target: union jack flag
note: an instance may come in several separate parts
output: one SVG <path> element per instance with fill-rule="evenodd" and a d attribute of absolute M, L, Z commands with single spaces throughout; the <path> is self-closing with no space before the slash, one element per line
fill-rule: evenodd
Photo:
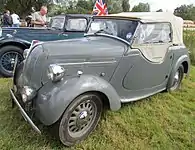
<path fill-rule="evenodd" d="M 92 13 L 94 15 L 100 16 L 103 15 L 108 15 L 108 11 L 106 3 L 105 4 L 104 0 L 96 0 Z"/>

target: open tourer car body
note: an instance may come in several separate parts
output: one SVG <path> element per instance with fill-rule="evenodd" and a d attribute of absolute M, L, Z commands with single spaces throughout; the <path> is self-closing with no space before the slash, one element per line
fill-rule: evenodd
<path fill-rule="evenodd" d="M 37 119 L 43 124 L 47 126 L 55 125 L 57 134 L 63 144 L 69 146 L 73 145 L 86 138 L 93 130 L 96 126 L 100 118 L 104 105 L 114 111 L 121 109 L 121 103 L 125 103 L 142 99 L 163 91 L 174 91 L 179 89 L 183 77 L 189 73 L 190 63 L 188 51 L 183 42 L 183 20 L 175 16 L 171 13 L 159 12 L 144 12 L 142 13 L 122 13 L 103 16 L 94 16 L 88 27 L 85 37 L 74 39 L 39 43 L 30 48 L 26 55 L 26 59 L 16 69 L 14 76 L 13 89 L 10 89 L 13 101 L 17 104 L 24 117 L 38 133 L 42 133 L 37 124 L 33 123 L 33 119 Z"/>

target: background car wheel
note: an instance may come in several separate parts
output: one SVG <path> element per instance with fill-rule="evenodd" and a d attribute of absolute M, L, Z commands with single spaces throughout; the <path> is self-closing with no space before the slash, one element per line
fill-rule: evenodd
<path fill-rule="evenodd" d="M 20 63 L 23 59 L 23 52 L 22 48 L 15 46 L 5 46 L 0 49 L 0 74 L 5 77 L 12 77 L 13 75 L 13 71 L 15 59 L 17 54 L 18 54 L 18 63 Z"/>
<path fill-rule="evenodd" d="M 78 97 L 70 104 L 59 121 L 57 131 L 56 129 L 59 138 L 62 143 L 66 146 L 71 146 L 83 140 L 94 130 L 100 119 L 103 108 L 103 105 L 101 100 L 99 96 L 95 94 L 91 93 L 89 94 L 85 94 Z"/>
<path fill-rule="evenodd" d="M 169 89 L 167 90 L 169 91 L 172 92 L 170 91 L 175 91 L 179 89 L 181 85 L 182 80 L 184 75 L 184 69 L 183 65 L 180 65 L 176 72 L 175 73 L 173 77 L 173 83 Z"/>

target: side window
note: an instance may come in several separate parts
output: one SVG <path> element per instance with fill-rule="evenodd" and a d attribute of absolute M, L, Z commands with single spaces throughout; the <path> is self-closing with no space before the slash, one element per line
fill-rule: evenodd
<path fill-rule="evenodd" d="M 153 23 L 151 24 L 141 24 L 138 31 L 136 35 L 137 35 L 137 38 L 135 40 L 135 44 L 140 44 L 157 43 L 168 43 L 172 41 L 171 32 L 171 27 L 169 23 Z"/>

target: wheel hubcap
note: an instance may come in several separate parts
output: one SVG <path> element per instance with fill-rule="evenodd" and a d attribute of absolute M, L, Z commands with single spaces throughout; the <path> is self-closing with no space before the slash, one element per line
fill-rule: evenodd
<path fill-rule="evenodd" d="M 178 81 L 179 79 L 179 71 L 177 71 L 174 77 L 175 81 Z"/>
<path fill-rule="evenodd" d="M 16 52 L 8 52 L 4 54 L 0 59 L 0 63 L 3 69 L 7 72 L 12 72 L 14 67 L 16 56 L 17 54 L 18 56 L 18 62 L 16 63 L 20 63 L 23 59 L 22 55 Z"/>
<path fill-rule="evenodd" d="M 82 111 L 79 117 L 80 120 L 81 118 L 81 120 L 86 118 L 88 115 L 87 111 L 83 111 L 83 113 Z"/>
<path fill-rule="evenodd" d="M 172 89 L 176 89 L 177 88 L 180 81 L 180 70 L 177 70 L 177 72 L 175 74 L 173 83 L 172 88 Z"/>
<path fill-rule="evenodd" d="M 79 133 L 84 132 L 86 131 L 93 121 L 94 117 L 95 117 L 96 113 L 95 114 L 96 107 L 92 101 L 88 100 L 78 105 L 72 113 L 69 120 L 68 125 L 68 130 L 70 135 L 73 136 L 73 137 L 78 135 Z"/>

